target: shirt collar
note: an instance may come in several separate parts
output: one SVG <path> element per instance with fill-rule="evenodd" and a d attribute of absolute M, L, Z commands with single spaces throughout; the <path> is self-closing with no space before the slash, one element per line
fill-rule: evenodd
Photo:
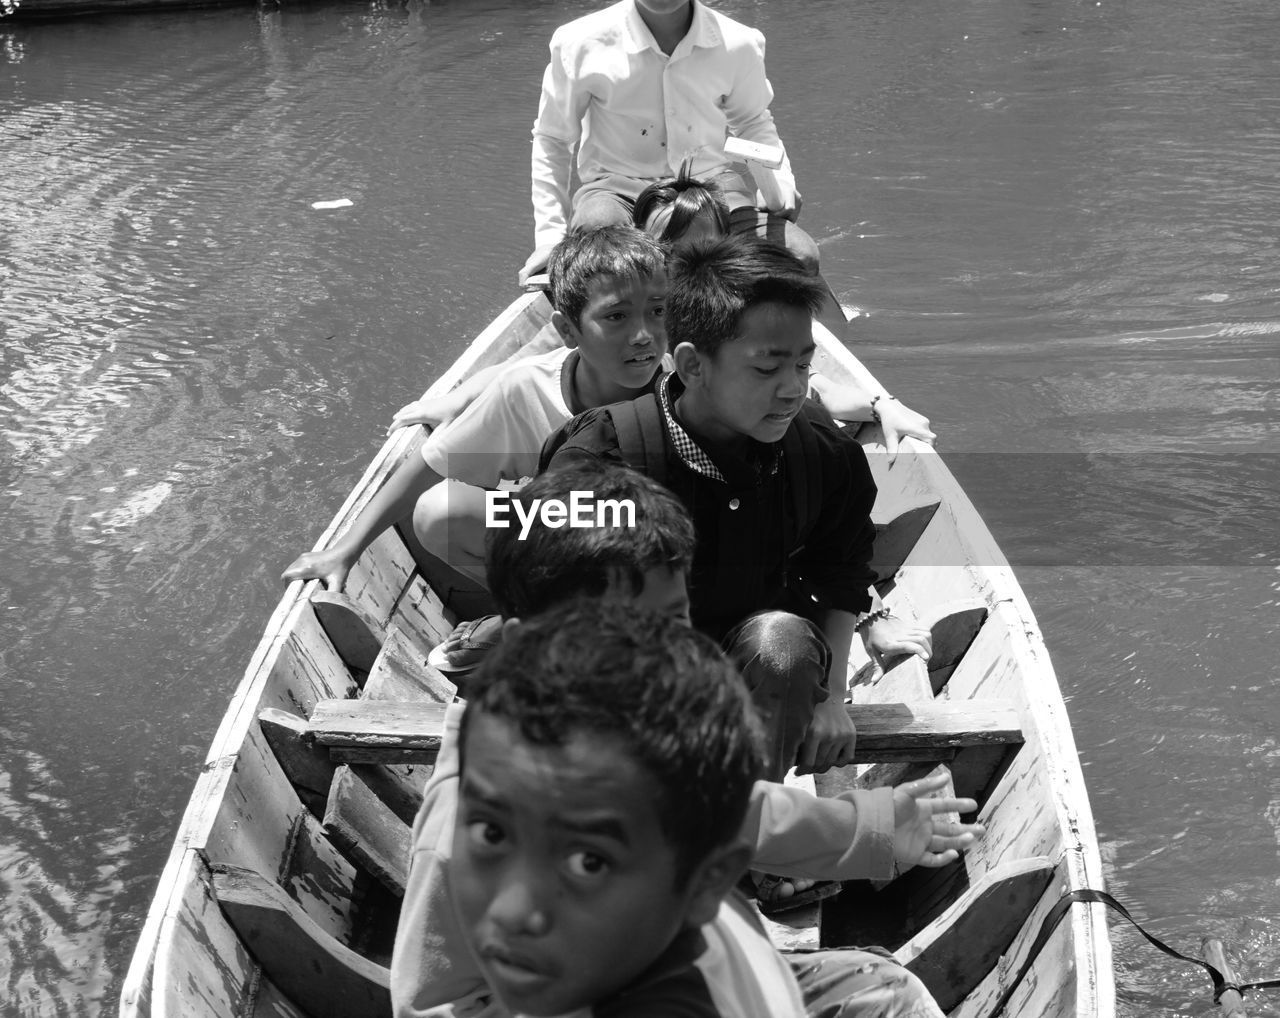
<path fill-rule="evenodd" d="M 692 0 L 693 16 L 689 31 L 677 46 L 678 51 L 687 43 L 692 47 L 716 47 L 723 44 L 720 29 L 711 11 L 698 0 Z M 652 34 L 641 18 L 634 0 L 626 0 L 626 9 L 624 22 L 626 31 L 626 47 L 629 52 L 638 53 L 650 49 L 657 53 L 662 54 Z"/>
<path fill-rule="evenodd" d="M 688 467 L 698 473 L 725 484 L 729 483 L 724 474 L 707 453 L 687 432 L 677 420 L 672 409 L 673 397 L 670 388 L 673 383 L 679 385 L 678 376 L 673 373 L 667 373 L 659 380 L 657 388 L 658 401 L 669 436 L 679 456 Z M 753 469 L 758 477 L 772 476 L 778 473 L 781 460 L 781 443 L 766 444 L 753 443 L 751 461 L 747 465 Z"/>
<path fill-rule="evenodd" d="M 688 434 L 676 419 L 672 410 L 669 390 L 671 379 L 676 376 L 670 373 L 663 376 L 658 385 L 658 398 L 665 425 L 674 447 L 684 463 L 694 471 L 723 483 L 727 483 L 723 475 L 707 454 Z"/>

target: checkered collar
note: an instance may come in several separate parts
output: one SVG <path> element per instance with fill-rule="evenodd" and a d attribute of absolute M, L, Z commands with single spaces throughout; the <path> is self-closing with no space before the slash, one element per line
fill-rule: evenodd
<path fill-rule="evenodd" d="M 724 475 L 704 449 L 692 438 L 677 420 L 672 409 L 673 401 L 670 391 L 672 380 L 677 377 L 674 373 L 667 373 L 658 381 L 657 394 L 665 426 L 675 448 L 684 463 L 691 469 L 698 473 L 722 483 L 729 484 Z M 773 476 L 780 467 L 781 453 L 780 442 L 769 445 L 758 445 L 763 457 L 754 464 L 761 475 Z"/>

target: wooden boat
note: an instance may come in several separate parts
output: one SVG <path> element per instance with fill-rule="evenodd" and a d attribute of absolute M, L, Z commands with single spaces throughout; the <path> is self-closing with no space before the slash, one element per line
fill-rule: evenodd
<path fill-rule="evenodd" d="M 122 1018 L 297 1018 L 388 1014 L 387 965 L 403 885 L 408 829 L 433 746 L 433 731 L 453 687 L 425 665 L 426 651 L 452 628 L 455 617 L 395 530 L 382 535 L 356 565 L 341 596 L 301 583 L 290 584 L 254 654 L 201 771 L 123 986 Z M 936 454 L 919 446 L 888 468 L 875 426 L 859 430 L 878 481 L 876 567 L 885 601 L 904 617 L 924 620 L 935 633 L 932 661 L 852 662 L 860 765 L 819 779 L 820 793 L 851 781 L 884 783 L 947 765 L 957 792 L 977 796 L 987 837 L 958 863 L 941 870 L 913 870 L 883 887 L 855 883 L 822 905 L 820 928 L 803 911 L 778 937 L 888 946 L 920 973 L 952 1016 L 986 1018 L 1016 977 L 1054 904 L 1069 890 L 1102 886 L 1102 871 L 1090 811 L 1064 704 L 1037 625 L 1019 585 L 974 508 Z M 1103 905 L 1075 903 L 1052 931 L 1004 1009 L 1013 1018 L 1107 1018 L 1115 1013 L 1114 984 Z M 550 308 L 543 294 L 521 296 L 481 334 L 430 391 L 444 393 L 475 370 L 507 359 L 548 328 Z M 390 437 L 319 542 L 323 547 L 352 520 L 392 471 L 423 441 L 419 428 Z M 820 327 L 818 368 L 834 380 L 871 379 L 861 363 Z"/>

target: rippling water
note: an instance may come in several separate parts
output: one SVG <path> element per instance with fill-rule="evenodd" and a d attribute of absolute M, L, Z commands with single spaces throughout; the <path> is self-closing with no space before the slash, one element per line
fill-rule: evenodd
<path fill-rule="evenodd" d="M 0 1011 L 26 1016 L 108 1014 L 206 745 L 278 594 L 278 570 L 320 531 L 377 447 L 390 412 L 417 393 L 514 294 L 513 277 L 531 239 L 526 140 L 551 28 L 596 3 L 409 3 L 181 13 L 0 26 L 0 655 Z M 1268 0 L 811 1 L 801 6 L 725 0 L 719 6 L 766 30 L 777 117 L 798 167 L 809 227 L 839 296 L 870 311 L 855 332 L 859 352 L 895 393 L 932 416 L 948 459 L 1016 567 L 1047 636 L 1071 711 L 1113 889 L 1160 935 L 1189 950 L 1207 933 L 1225 937 L 1252 978 L 1280 974 L 1280 702 L 1275 663 L 1280 597 L 1276 528 L 1280 285 L 1276 278 L 1280 135 L 1280 10 Z M 1117 964 L 1126 1015 L 1204 1015 L 1211 1010 L 1206 979 L 1117 929 Z M 1276 994 L 1249 1000 L 1251 1014 L 1280 1014 Z M 311 203 L 340 197 L 350 208 L 315 211 Z"/>

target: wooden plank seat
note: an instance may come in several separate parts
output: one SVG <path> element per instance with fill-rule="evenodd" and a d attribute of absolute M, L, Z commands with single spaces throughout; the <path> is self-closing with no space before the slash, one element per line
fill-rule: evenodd
<path fill-rule="evenodd" d="M 394 762 L 359 762 L 339 765 L 329 786 L 323 826 L 336 845 L 398 898 L 403 898 L 411 843 L 410 826 L 422 802 L 424 785 L 432 770 L 430 764 Z M 425 651 L 413 636 L 393 625 L 371 670 L 360 703 L 407 700 L 443 705 L 453 700 L 457 686 L 425 662 Z M 311 740 L 317 752 L 328 753 Z"/>
<path fill-rule="evenodd" d="M 303 801 L 317 818 L 325 815 L 327 798 L 334 779 L 335 763 L 327 749 L 317 743 L 310 733 L 307 720 L 295 714 L 274 707 L 259 712 L 259 723 L 278 761 Z M 426 663 L 426 652 L 408 635 L 393 624 L 370 669 L 364 690 L 365 698 L 394 700 L 424 698 L 439 702 L 451 702 L 457 687 L 441 673 Z M 367 767 L 362 774 L 365 785 L 372 789 L 403 819 L 410 822 L 421 800 L 421 787 L 430 773 L 399 766 L 382 768 L 380 774 Z"/>
<path fill-rule="evenodd" d="M 1016 709 L 1011 702 L 994 699 L 932 699 L 932 679 L 926 663 L 917 656 L 910 655 L 892 659 L 874 687 L 855 690 L 855 696 L 867 698 L 851 706 L 851 715 L 858 726 L 858 743 L 864 741 L 863 729 L 858 720 L 861 711 L 896 709 L 897 704 L 889 698 L 907 697 L 907 710 L 918 713 L 926 722 L 934 711 L 955 712 L 958 720 L 971 710 L 974 725 L 990 726 L 991 731 L 955 732 L 954 754 L 945 754 L 946 744 L 938 745 L 939 752 L 932 756 L 920 751 L 895 753 L 890 749 L 874 755 L 875 745 L 867 747 L 868 755 L 855 761 L 878 763 L 886 766 L 872 782 L 896 784 L 922 776 L 927 769 L 917 765 L 938 762 L 948 762 L 953 780 L 954 794 L 976 798 L 980 806 L 1013 759 L 1023 739 Z M 920 741 L 928 745 L 927 731 Z M 944 743 L 944 736 L 939 732 L 938 743 Z M 875 734 L 872 730 L 866 736 L 874 740 Z"/>
<path fill-rule="evenodd" d="M 906 703 L 865 703 L 849 705 L 849 712 L 858 730 L 855 763 L 955 760 L 968 750 L 997 750 L 1002 754 L 1023 742 L 1017 708 L 1007 700 L 934 701 Z M 444 705 L 418 701 L 400 701 L 327 699 L 318 702 L 309 723 L 308 734 L 319 744 L 327 747 L 336 760 L 431 760 L 438 751 L 443 730 Z"/>
<path fill-rule="evenodd" d="M 363 957 L 321 928 L 281 886 L 251 869 L 221 865 L 213 871 L 213 890 L 221 908 L 270 981 L 312 1018 L 384 1018 L 391 1013 L 388 969 Z"/>

